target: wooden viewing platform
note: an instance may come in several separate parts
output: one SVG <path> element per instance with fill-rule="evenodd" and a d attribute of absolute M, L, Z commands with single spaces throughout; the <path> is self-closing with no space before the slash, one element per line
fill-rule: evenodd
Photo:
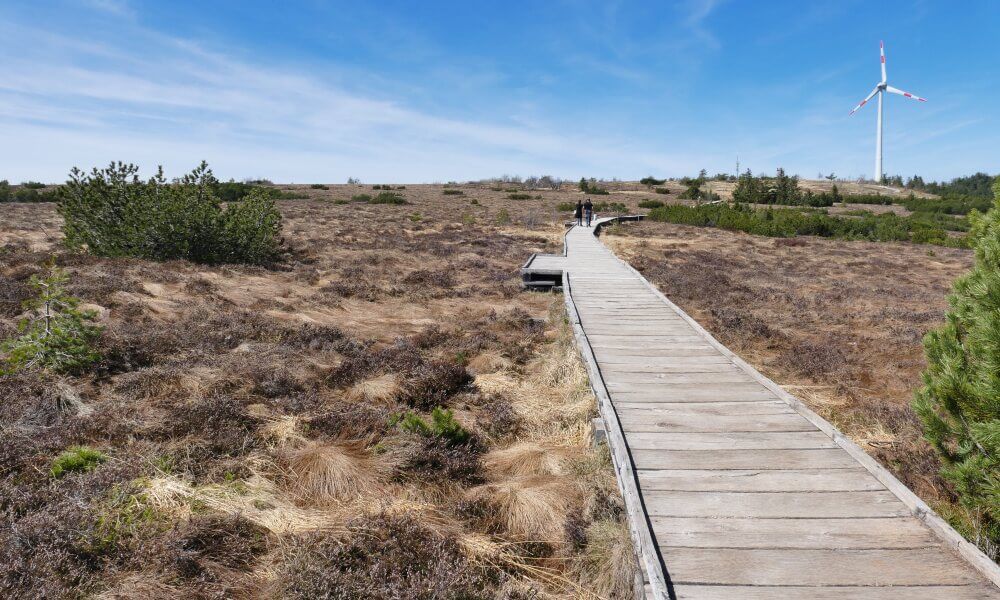
<path fill-rule="evenodd" d="M 536 255 L 521 269 L 527 286 L 544 287 L 543 281 L 560 282 L 579 346 L 599 403 L 644 580 L 636 595 L 659 599 L 720 600 L 797 599 L 960 600 L 1000 598 L 1000 568 L 960 536 L 900 482 L 830 424 L 728 350 L 599 241 L 596 229 L 614 219 L 601 219 L 595 228 L 573 227 L 565 237 L 565 255 Z"/>

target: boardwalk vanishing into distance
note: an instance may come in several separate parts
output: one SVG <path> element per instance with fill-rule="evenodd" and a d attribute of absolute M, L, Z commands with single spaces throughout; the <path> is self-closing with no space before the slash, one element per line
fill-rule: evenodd
<path fill-rule="evenodd" d="M 535 255 L 521 269 L 527 286 L 561 282 L 578 343 L 596 393 L 645 581 L 637 596 L 699 600 L 815 599 L 960 600 L 1000 598 L 1000 568 L 955 532 L 908 489 L 836 429 L 725 348 L 598 240 L 595 228 L 573 227 L 565 237 L 565 255 Z"/>

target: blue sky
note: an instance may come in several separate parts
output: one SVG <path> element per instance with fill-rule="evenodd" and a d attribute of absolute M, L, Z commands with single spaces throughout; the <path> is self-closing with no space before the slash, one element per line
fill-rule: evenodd
<path fill-rule="evenodd" d="M 928 98 L 925 104 L 889 95 L 886 108 L 885 171 L 941 179 L 979 171 L 1000 172 L 1000 44 L 1000 3 L 989 1 L 756 1 L 614 2 L 610 1 L 406 2 L 62 0 L 4 0 L 0 5 L 0 179 L 60 181 L 72 166 L 87 168 L 116 160 L 135 162 L 149 172 L 159 163 L 176 176 L 205 158 L 221 178 L 265 177 L 288 182 L 341 182 L 352 176 L 367 182 L 425 182 L 476 179 L 504 174 L 637 178 L 735 170 L 735 160 L 759 173 L 780 167 L 807 177 L 832 171 L 842 176 L 871 175 L 874 150 L 875 111 L 873 103 L 849 118 L 848 111 L 873 88 L 879 77 L 878 42 L 886 39 L 889 84 Z"/>

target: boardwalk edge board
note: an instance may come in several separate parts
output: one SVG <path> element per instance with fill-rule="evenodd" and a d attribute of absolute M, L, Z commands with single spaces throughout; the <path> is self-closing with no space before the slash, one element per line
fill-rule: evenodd
<path fill-rule="evenodd" d="M 714 347 L 750 376 L 785 402 L 799 414 L 823 432 L 878 480 L 942 541 L 996 586 L 1000 587 L 1000 566 L 962 536 L 905 485 L 829 422 L 723 345 L 695 320 L 675 304 L 633 267 L 612 252 L 613 257 L 640 280 L 656 296 Z M 661 554 L 655 543 L 651 523 L 638 487 L 637 475 L 618 415 L 609 397 L 605 383 L 574 303 L 569 274 L 564 270 L 562 277 L 564 297 L 579 350 L 585 362 L 606 428 L 619 483 L 626 505 L 634 545 L 649 579 L 648 589 L 659 599 L 671 598 L 669 579 Z M 610 222 L 641 220 L 633 216 L 603 220 L 595 224 L 593 235 L 598 236 L 601 228 Z M 565 235 L 563 257 L 567 252 Z"/>

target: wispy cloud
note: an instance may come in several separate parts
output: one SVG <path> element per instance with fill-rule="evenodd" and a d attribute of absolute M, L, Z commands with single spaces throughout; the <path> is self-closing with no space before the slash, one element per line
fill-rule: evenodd
<path fill-rule="evenodd" d="M 129 34 L 143 50 L 90 43 L 49 33 L 44 50 L 7 54 L 16 57 L 5 65 L 5 76 L 0 82 L 0 122 L 9 133 L 50 144 L 45 177 L 58 177 L 74 164 L 82 166 L 161 153 L 159 161 L 179 170 L 207 157 L 225 176 L 266 175 L 276 179 L 299 180 L 318 177 L 317 165 L 323 163 L 327 181 L 359 176 L 372 179 L 421 181 L 451 178 L 455 172 L 485 176 L 502 172 L 551 172 L 558 175 L 619 174 L 636 168 L 659 169 L 677 159 L 613 136 L 602 139 L 520 124 L 514 120 L 462 120 L 415 109 L 399 98 L 360 95 L 327 82 L 321 75 L 247 62 L 189 40 L 134 28 Z M 36 174 L 35 157 L 7 146 L 0 151 L 4 166 Z M 16 45 L 40 32 L 23 28 L 0 44 Z M 58 173 L 51 173 L 53 158 L 62 162 Z"/>

